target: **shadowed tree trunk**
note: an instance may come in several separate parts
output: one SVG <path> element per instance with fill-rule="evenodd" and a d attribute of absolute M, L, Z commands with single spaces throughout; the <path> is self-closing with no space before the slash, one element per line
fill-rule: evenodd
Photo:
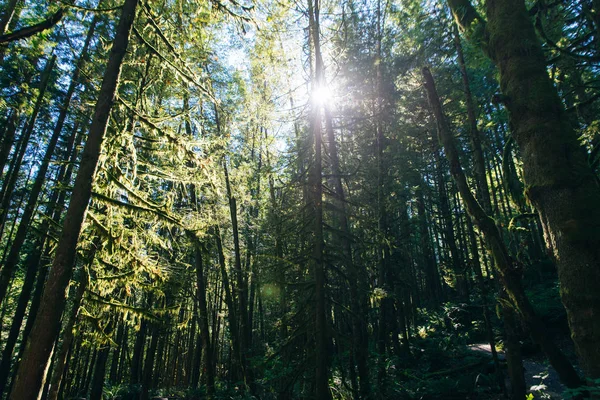
<path fill-rule="evenodd" d="M 110 351 L 110 343 L 102 344 L 103 347 L 98 351 L 93 374 L 91 381 L 90 395 L 89 400 L 102 400 L 103 389 L 104 385 L 106 371 L 106 367 Z M 113 321 L 110 321 L 104 330 L 104 335 L 109 336 L 113 328 Z"/>
<path fill-rule="evenodd" d="M 0 195 L 1 200 L 0 211 L 0 237 L 2 237 L 2 233 L 4 229 L 9 207 L 18 178 L 22 162 L 31 136 L 34 130 L 38 115 L 41 110 L 51 74 L 56 61 L 55 54 L 47 63 L 41 76 L 40 81 L 39 92 L 31 115 L 20 136 L 19 140 L 20 144 L 11 164 L 11 173 L 7 175 L 3 183 L 2 192 Z M 12 273 L 13 266 L 4 266 L 0 274 L 0 301 L 3 301 L 6 294 Z"/>
<path fill-rule="evenodd" d="M 365 300 L 359 297 L 359 282 L 361 282 L 358 266 L 353 261 L 352 240 L 346 202 L 346 196 L 342 182 L 342 174 L 335 135 L 334 133 L 332 116 L 329 108 L 325 104 L 325 117 L 327 137 L 329 144 L 329 156 L 331 160 L 333 187 L 336 199 L 336 206 L 338 211 L 339 239 L 343 253 L 343 261 L 348 272 L 348 282 L 350 294 L 350 305 L 352 312 L 352 354 L 356 361 L 359 381 L 359 393 L 355 393 L 356 398 L 368 399 L 371 392 L 368 367 L 368 347 L 364 345 L 368 340 L 368 334 L 364 310 L 360 309 Z M 354 369 L 354 364 L 349 367 Z"/>
<path fill-rule="evenodd" d="M 550 363 L 558 373 L 562 382 L 568 387 L 572 388 L 580 386 L 582 382 L 570 362 L 551 339 L 528 299 L 521 284 L 521 270 L 511 257 L 494 222 L 481 207 L 471 192 L 464 173 L 460 164 L 459 157 L 436 90 L 432 75 L 428 68 L 423 68 L 423 74 L 428 97 L 434 115 L 437 122 L 439 138 L 443 145 L 450 165 L 450 171 L 456 183 L 467 210 L 469 214 L 485 238 L 487 247 L 494 259 L 501 280 L 510 298 L 516 309 L 529 329 L 534 340 L 540 344 Z"/>
<path fill-rule="evenodd" d="M 87 55 L 90 43 L 94 35 L 95 27 L 98 19 L 95 16 L 90 27 L 83 47 L 73 73 L 71 77 L 71 81 L 61 107 L 57 121 L 50 139 L 46 148 L 44 157 L 37 172 L 36 178 L 30 190 L 30 194 L 9 252 L 2 270 L 0 273 L 0 303 L 4 297 L 6 289 L 5 288 L 12 276 L 12 272 L 18 261 L 21 249 L 25 241 L 30 225 L 30 223 L 35 214 L 38 198 L 42 191 L 54 152 L 61 135 L 66 117 L 68 113 L 72 97 L 78 84 L 80 73 Z"/>
<path fill-rule="evenodd" d="M 7 163 L 9 155 L 15 141 L 15 135 L 17 130 L 17 126 L 19 121 L 19 111 L 13 109 L 8 116 L 7 123 L 3 132 L 2 139 L 2 144 L 0 148 L 0 179 L 4 174 L 4 169 Z"/>
<path fill-rule="evenodd" d="M 250 367 L 247 362 L 248 342 L 249 335 L 248 331 L 252 328 L 248 326 L 248 294 L 247 281 L 244 277 L 244 272 L 242 268 L 237 211 L 237 201 L 235 197 L 232 193 L 228 170 L 225 159 L 223 165 L 225 178 L 227 198 L 228 198 L 233 237 L 234 251 L 234 265 L 237 293 L 237 308 L 236 312 L 238 321 L 238 327 L 239 331 L 232 333 L 238 336 L 240 364 L 243 375 L 244 382 L 252 392 L 254 392 L 252 378 Z"/>
<path fill-rule="evenodd" d="M 465 95 L 470 142 L 472 150 L 477 199 L 488 216 L 492 216 L 492 209 L 486 171 L 485 160 L 481 143 L 481 134 L 477 126 L 476 110 L 470 87 L 463 50 L 457 26 L 453 23 L 453 34 Z M 507 361 L 513 399 L 524 399 L 526 394 L 525 380 L 521 356 L 520 344 L 517 339 L 516 320 L 513 309 L 501 300 L 500 305 L 505 327 Z M 474 248 L 474 253 L 477 282 L 481 290 L 481 294 L 484 301 L 483 308 L 486 330 L 491 349 L 499 385 L 506 392 L 503 375 L 495 347 L 495 341 L 487 300 L 487 289 L 483 279 L 471 223 L 470 225 L 471 242 Z M 506 297 L 501 293 L 501 298 Z"/>
<path fill-rule="evenodd" d="M 81 303 L 86 289 L 88 285 L 88 277 L 86 272 L 82 270 L 80 274 L 79 284 L 75 293 L 73 300 L 73 305 L 66 323 L 64 329 L 62 341 L 57 352 L 52 375 L 50 389 L 46 400 L 57 400 L 63 377 L 69 351 L 73 342 L 74 336 L 74 327 L 78 317 Z"/>
<path fill-rule="evenodd" d="M 427 222 L 428 218 L 425 207 L 425 200 L 423 192 L 425 185 L 422 178 L 416 192 L 416 204 L 419 229 L 419 243 L 421 247 L 425 277 L 425 291 L 429 300 L 436 306 L 442 301 L 442 290 L 438 268 L 430 241 L 430 235 Z"/>
<path fill-rule="evenodd" d="M 28 265 L 35 265 L 39 271 L 28 314 L 17 359 L 21 359 L 26 343 L 39 309 L 42 294 L 49 268 L 48 262 L 52 248 L 49 243 L 49 237 L 46 235 L 39 239 L 34 251 L 29 256 Z M 66 191 L 56 188 L 52 194 L 47 208 L 45 213 L 46 217 L 40 229 L 41 232 L 47 233 L 50 225 L 50 221 L 54 221 L 57 225 L 62 215 L 66 198 Z M 67 146 L 67 152 L 70 156 L 67 166 L 62 165 L 58 174 L 58 182 L 67 185 L 70 183 L 74 167 L 78 154 L 77 146 L 82 142 L 83 134 L 83 129 L 78 132 L 75 138 Z"/>
<path fill-rule="evenodd" d="M 203 263 L 202 250 L 197 238 L 194 237 L 194 253 L 197 284 L 197 296 L 199 316 L 199 323 L 202 351 L 203 353 L 204 367 L 207 389 L 207 393 L 209 400 L 215 393 L 215 372 L 213 358 L 213 353 L 210 336 L 208 316 L 208 310 L 206 296 L 206 286 Z"/>
<path fill-rule="evenodd" d="M 225 300 L 228 310 L 227 315 L 231 334 L 232 360 L 234 364 L 234 372 L 240 374 L 239 378 L 245 381 L 241 350 L 236 304 L 231 285 L 227 271 L 227 265 L 224 252 L 221 234 L 217 225 L 215 228 L 215 237 L 219 262 L 219 267 L 223 285 L 225 292 Z"/>
<path fill-rule="evenodd" d="M 314 156 L 309 182 L 310 204 L 312 223 L 312 258 L 311 263 L 315 289 L 315 375 L 315 400 L 328 400 L 332 398 L 329 388 L 329 364 L 328 333 L 325 296 L 326 284 L 324 253 L 323 220 L 322 155 L 322 118 L 320 105 L 313 104 L 311 111 L 310 130 L 312 135 Z M 315 66 L 315 72 L 312 90 L 319 90 L 325 86 L 323 75 L 323 63 L 320 46 L 320 34 L 319 17 L 320 9 L 319 0 L 308 0 L 309 32 L 314 50 Z"/>
<path fill-rule="evenodd" d="M 152 379 L 154 370 L 154 362 L 157 350 L 158 340 L 161 333 L 161 327 L 156 323 L 151 323 L 151 327 L 152 333 L 149 347 L 146 353 L 144 363 L 142 383 L 142 391 L 140 395 L 140 400 L 149 400 L 149 391 L 153 383 Z"/>
<path fill-rule="evenodd" d="M 503 102 L 508 110 L 514 137 L 521 154 L 527 197 L 540 216 L 547 245 L 554 252 L 561 288 L 561 297 L 566 309 L 572 336 L 583 368 L 589 378 L 600 378 L 600 293 L 595 283 L 600 281 L 600 191 L 597 179 L 587 162 L 587 157 L 565 112 L 557 91 L 549 77 L 543 52 L 523 0 L 490 0 L 486 2 L 487 23 L 476 11 L 469 0 L 448 0 L 457 22 L 472 40 L 498 65 Z"/>
<path fill-rule="evenodd" d="M 60 320 L 65 304 L 66 290 L 71 276 L 76 254 L 76 248 L 91 194 L 92 186 L 104 136 L 119 80 L 122 62 L 128 46 L 129 36 L 133 23 L 138 0 L 126 0 L 123 6 L 99 95 L 87 141 L 82 154 L 82 158 L 53 262 L 42 300 L 41 305 L 24 352 L 23 359 L 18 370 L 10 399 L 37 399 L 43 386 L 50 359 L 52 348 L 60 329 Z"/>
<path fill-rule="evenodd" d="M 146 319 L 142 319 L 140 324 L 140 328 L 136 336 L 136 339 L 134 344 L 133 353 L 131 361 L 131 365 L 130 384 L 137 384 L 141 381 L 143 353 L 145 341 L 146 341 L 146 335 L 148 328 L 148 323 Z M 150 305 L 151 300 L 147 301 Z"/>

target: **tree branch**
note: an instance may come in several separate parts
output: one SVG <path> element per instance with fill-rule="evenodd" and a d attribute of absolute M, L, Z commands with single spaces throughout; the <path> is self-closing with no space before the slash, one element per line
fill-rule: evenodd
<path fill-rule="evenodd" d="M 65 9 L 61 8 L 54 14 L 45 20 L 40 23 L 30 26 L 25 27 L 16 31 L 2 35 L 0 35 L 0 44 L 8 43 L 14 41 L 30 37 L 38 33 L 51 28 L 59 22 L 62 18 L 64 14 L 64 10 Z"/>
<path fill-rule="evenodd" d="M 448 4 L 455 19 L 461 31 L 465 33 L 468 39 L 478 46 L 491 58 L 493 58 L 489 52 L 489 47 L 488 43 L 489 39 L 489 34 L 487 30 L 485 19 L 480 15 L 473 6 L 470 0 L 448 0 Z"/>

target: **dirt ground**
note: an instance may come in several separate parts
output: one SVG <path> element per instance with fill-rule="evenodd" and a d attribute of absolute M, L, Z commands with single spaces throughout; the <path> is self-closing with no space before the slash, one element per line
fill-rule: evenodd
<path fill-rule="evenodd" d="M 528 357 L 524 358 L 523 362 L 525 373 L 525 378 L 527 386 L 529 392 L 533 394 L 535 399 L 541 399 L 560 400 L 564 398 L 563 394 L 566 389 L 561 383 L 555 370 L 544 360 L 542 356 Z M 491 355 L 491 349 L 489 344 L 475 344 L 468 346 L 470 350 L 485 353 Z M 502 359 L 504 356 L 502 352 L 497 352 Z M 507 379 L 507 388 L 509 383 Z"/>

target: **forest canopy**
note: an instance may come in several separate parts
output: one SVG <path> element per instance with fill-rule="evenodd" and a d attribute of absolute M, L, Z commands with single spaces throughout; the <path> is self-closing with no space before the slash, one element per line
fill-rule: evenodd
<path fill-rule="evenodd" d="M 579 399 L 600 397 L 600 69 L 600 0 L 205 0 L 0 0 L 0 399 L 122 399 L 317 399 Z"/>

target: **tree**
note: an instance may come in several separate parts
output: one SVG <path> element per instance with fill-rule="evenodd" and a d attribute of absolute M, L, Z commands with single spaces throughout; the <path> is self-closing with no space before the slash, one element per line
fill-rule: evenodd
<path fill-rule="evenodd" d="M 36 340 L 29 340 L 21 363 L 10 395 L 10 399 L 35 398 L 40 397 L 52 351 L 60 326 L 60 320 L 65 304 L 65 292 L 71 277 L 71 272 L 75 261 L 77 244 L 91 194 L 92 184 L 100 154 L 102 142 L 106 129 L 119 79 L 122 62 L 126 52 L 138 2 L 137 0 L 127 0 L 124 4 L 111 51 L 91 126 L 83 153 L 74 188 L 50 274 L 43 295 L 42 304 L 30 335 Z"/>
<path fill-rule="evenodd" d="M 600 270 L 596 267 L 600 257 L 598 249 L 600 216 L 595 205 L 600 198 L 600 191 L 594 174 L 588 164 L 585 152 L 578 142 L 570 121 L 566 117 L 557 92 L 547 74 L 544 56 L 533 26 L 523 1 L 489 1 L 486 6 L 487 22 L 480 16 L 468 0 L 450 0 L 449 4 L 459 24 L 497 65 L 499 69 L 502 100 L 508 110 L 514 130 L 513 134 L 522 158 L 527 197 L 540 216 L 547 245 L 556 260 L 561 286 L 561 297 L 567 311 L 572 335 L 584 370 L 589 378 L 600 377 L 600 338 L 593 333 L 599 329 L 599 320 L 593 317 L 600 311 L 600 293 L 589 285 L 600 278 Z"/>

